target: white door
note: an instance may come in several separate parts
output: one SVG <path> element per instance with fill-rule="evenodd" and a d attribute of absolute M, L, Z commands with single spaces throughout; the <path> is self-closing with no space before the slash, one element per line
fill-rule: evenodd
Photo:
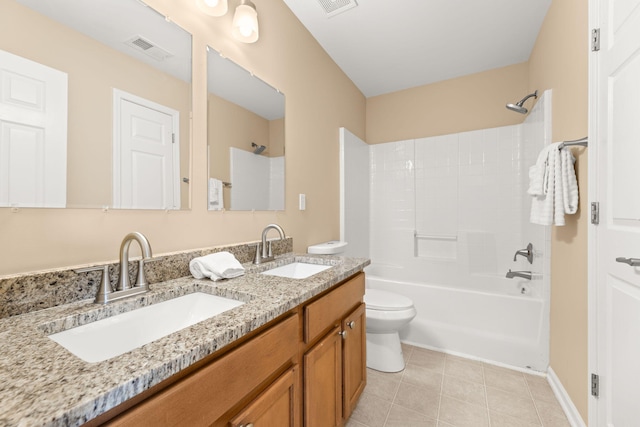
<path fill-rule="evenodd" d="M 591 135 L 590 156 L 595 156 L 595 170 L 590 173 L 596 187 L 592 195 L 600 204 L 601 213 L 600 224 L 591 228 L 593 236 L 591 259 L 596 269 L 590 272 L 596 283 L 591 289 L 592 309 L 591 339 L 595 342 L 596 354 L 591 356 L 590 363 L 600 376 L 600 397 L 591 399 L 590 425 L 599 426 L 632 427 L 640 426 L 640 406 L 638 388 L 640 384 L 640 266 L 632 266 L 615 259 L 624 257 L 629 262 L 640 258 L 640 0 L 591 0 L 591 12 L 599 17 L 601 33 L 601 51 L 592 54 L 591 77 Z"/>
<path fill-rule="evenodd" d="M 114 208 L 139 209 L 180 209 L 179 178 L 179 152 L 178 129 L 179 112 L 120 91 L 114 91 L 114 102 L 116 107 L 114 115 Z"/>
<path fill-rule="evenodd" d="M 67 120 L 67 74 L 19 56 L 0 50 L 0 206 L 33 207 L 66 207 Z"/>

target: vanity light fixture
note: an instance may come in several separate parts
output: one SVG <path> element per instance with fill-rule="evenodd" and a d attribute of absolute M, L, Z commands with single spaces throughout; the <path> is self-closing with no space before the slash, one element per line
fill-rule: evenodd
<path fill-rule="evenodd" d="M 241 4 L 236 8 L 233 20 L 232 31 L 233 36 L 239 41 L 246 43 L 253 43 L 257 41 L 259 37 L 259 31 L 256 6 L 251 1 L 247 0 L 241 0 Z"/>
<path fill-rule="evenodd" d="M 206 14 L 212 16 L 218 17 L 222 16 L 226 14 L 228 10 L 228 0 L 196 0 L 197 6 Z"/>

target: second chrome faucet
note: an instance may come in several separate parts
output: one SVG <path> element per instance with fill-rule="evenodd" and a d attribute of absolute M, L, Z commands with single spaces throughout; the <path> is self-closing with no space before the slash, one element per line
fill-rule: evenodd
<path fill-rule="evenodd" d="M 262 232 L 261 243 L 256 244 L 256 251 L 253 263 L 257 265 L 263 262 L 270 261 L 274 259 L 272 248 L 271 241 L 267 241 L 267 235 L 270 229 L 274 229 L 278 232 L 280 236 L 280 240 L 285 239 L 285 233 L 283 229 L 279 225 L 275 224 L 268 224 Z"/>

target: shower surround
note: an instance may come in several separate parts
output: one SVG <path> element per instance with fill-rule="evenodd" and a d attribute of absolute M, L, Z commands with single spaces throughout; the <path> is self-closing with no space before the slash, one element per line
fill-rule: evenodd
<path fill-rule="evenodd" d="M 551 93 L 545 92 L 523 124 L 456 134 L 379 144 L 368 146 L 347 131 L 343 132 L 342 150 L 343 182 L 342 219 L 342 238 L 360 249 L 361 253 L 349 252 L 354 256 L 369 256 L 373 264 L 366 269 L 368 287 L 393 291 L 412 298 L 419 314 L 401 333 L 402 340 L 412 344 L 500 364 L 546 372 L 548 364 L 549 338 L 549 267 L 550 229 L 529 223 L 528 171 L 542 148 L 550 142 Z M 365 174 L 369 177 L 368 200 L 352 200 L 349 196 Z M 533 280 L 504 278 L 508 269 L 533 271 Z M 526 247 L 529 242 L 534 246 L 534 264 L 519 256 L 514 262 L 515 252 Z M 369 156 L 369 165 L 363 165 L 361 154 L 367 148 Z M 368 217 L 368 229 L 363 231 L 361 219 L 364 214 Z"/>

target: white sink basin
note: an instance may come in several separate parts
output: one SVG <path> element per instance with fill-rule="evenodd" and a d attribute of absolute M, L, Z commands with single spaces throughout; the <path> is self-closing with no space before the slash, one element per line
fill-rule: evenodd
<path fill-rule="evenodd" d="M 294 262 L 280 267 L 278 267 L 262 272 L 261 274 L 283 277 L 297 279 L 304 279 L 330 268 L 330 265 L 323 265 L 300 262 Z"/>
<path fill-rule="evenodd" d="M 243 302 L 199 292 L 180 297 L 124 313 L 48 336 L 84 361 L 93 363 L 103 361 L 134 349 L 221 313 L 244 304 Z"/>

